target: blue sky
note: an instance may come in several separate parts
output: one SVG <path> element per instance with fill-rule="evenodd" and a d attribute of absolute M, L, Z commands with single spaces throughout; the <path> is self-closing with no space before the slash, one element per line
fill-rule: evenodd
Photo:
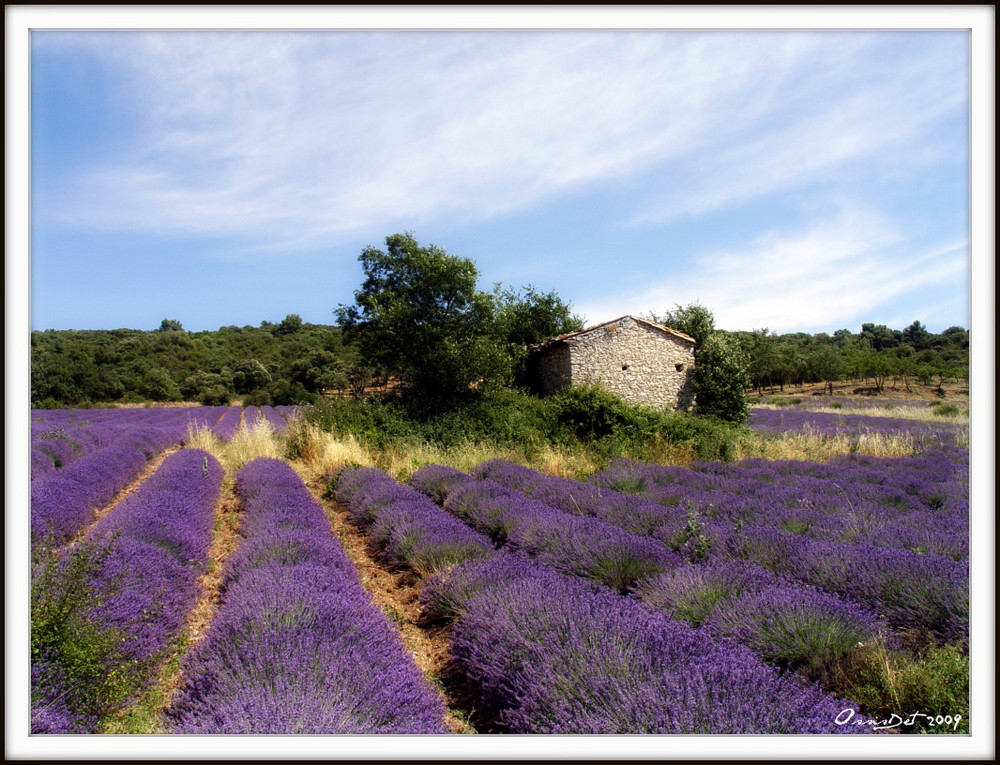
<path fill-rule="evenodd" d="M 334 323 L 333 308 L 350 302 L 362 279 L 357 257 L 363 248 L 403 230 L 476 262 L 483 289 L 495 283 L 555 290 L 591 323 L 700 301 L 725 329 L 826 332 L 871 321 L 900 329 L 919 319 L 933 331 L 970 324 L 969 133 L 969 34 L 963 31 L 354 31 L 332 32 L 37 31 L 31 35 L 31 328 L 155 328 L 168 316 L 192 331 L 278 320 L 292 312 L 313 323 Z"/>

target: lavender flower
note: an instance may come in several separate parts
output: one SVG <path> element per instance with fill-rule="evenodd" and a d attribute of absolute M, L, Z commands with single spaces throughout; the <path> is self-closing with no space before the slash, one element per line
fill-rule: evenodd
<path fill-rule="evenodd" d="M 103 717 L 120 707 L 150 681 L 171 640 L 181 631 L 185 617 L 199 595 L 196 578 L 207 562 L 214 507 L 222 479 L 222 467 L 209 453 L 184 449 L 166 458 L 158 471 L 93 528 L 80 546 L 51 559 L 55 565 L 37 567 L 33 584 L 32 643 L 36 680 L 33 690 L 33 731 L 46 732 L 96 731 Z"/>
<path fill-rule="evenodd" d="M 229 441 L 236 435 L 241 423 L 243 408 L 238 406 L 234 406 L 229 408 L 213 428 L 213 433 L 223 441 Z"/>
<path fill-rule="evenodd" d="M 515 733 L 830 733 L 855 732 L 837 725 L 835 719 L 844 708 L 855 708 L 763 666 L 758 659 L 741 647 L 716 642 L 706 633 L 643 611 L 634 601 L 529 563 L 501 560 L 462 566 L 464 604 L 452 631 L 452 655 L 479 692 L 481 713 L 490 717 L 500 729 Z M 515 572 L 511 579 L 497 580 L 504 566 Z"/>
<path fill-rule="evenodd" d="M 381 470 L 362 468 L 342 473 L 337 480 L 337 496 L 342 501 L 346 500 L 353 518 L 361 524 L 370 526 L 369 536 L 375 546 L 381 549 L 386 560 L 400 562 L 425 576 L 443 567 L 473 557 L 492 556 L 495 550 L 488 539 L 446 513 L 425 495 L 413 488 L 401 485 Z"/>
<path fill-rule="evenodd" d="M 805 671 L 813 678 L 831 669 L 835 663 L 856 651 L 859 644 L 870 644 L 885 628 L 869 610 L 813 588 L 788 584 L 763 588 L 736 598 L 719 602 L 706 622 L 707 628 L 715 634 L 733 638 L 748 647 L 767 662 L 786 668 Z"/>
<path fill-rule="evenodd" d="M 772 573 L 755 564 L 744 561 L 729 561 L 717 559 L 700 564 L 689 564 L 638 582 L 634 592 L 642 602 L 653 610 L 698 627 L 713 611 L 718 604 L 777 584 L 778 578 Z"/>
<path fill-rule="evenodd" d="M 488 480 L 479 482 L 461 485 L 451 492 L 444 506 L 499 543 L 504 543 L 564 572 L 584 576 L 623 591 L 637 580 L 676 567 L 682 560 L 657 541 L 635 535 L 594 518 L 584 518 L 562 512 Z"/>
<path fill-rule="evenodd" d="M 385 615 L 370 600 L 341 546 L 337 543 L 321 508 L 289 465 L 279 460 L 263 458 L 250 462 L 237 472 L 236 490 L 244 501 L 244 541 L 224 571 L 225 597 L 204 640 L 187 659 L 182 692 L 168 714 L 172 731 L 179 733 L 444 733 L 444 704 L 427 686 Z"/>

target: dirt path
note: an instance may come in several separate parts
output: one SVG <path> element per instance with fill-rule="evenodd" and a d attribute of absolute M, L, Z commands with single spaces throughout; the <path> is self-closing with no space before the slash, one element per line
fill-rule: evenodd
<path fill-rule="evenodd" d="M 422 618 L 419 597 L 422 582 L 413 572 L 384 565 L 368 542 L 366 532 L 351 522 L 347 508 L 336 502 L 322 499 L 323 487 L 321 480 L 308 483 L 310 490 L 323 507 L 348 556 L 357 568 L 362 584 L 377 605 L 395 622 L 406 650 L 412 655 L 417 666 L 439 692 L 449 710 L 446 720 L 449 727 L 454 733 L 472 733 L 476 732 L 460 710 L 465 705 L 458 685 L 453 682 L 449 636 L 450 628 L 446 625 L 430 623 Z"/>
<path fill-rule="evenodd" d="M 231 476 L 224 476 L 214 510 L 214 527 L 208 553 L 208 568 L 198 577 L 199 599 L 186 618 L 180 640 L 171 654 L 165 659 L 157 679 L 136 703 L 105 725 L 104 733 L 139 733 L 156 734 L 164 732 L 163 717 L 181 687 L 184 656 L 203 638 L 221 599 L 222 574 L 227 560 L 238 544 L 238 532 L 241 503 L 234 493 Z"/>
<path fill-rule="evenodd" d="M 203 638 L 221 599 L 222 577 L 226 562 L 239 543 L 238 532 L 242 504 L 233 491 L 232 479 L 227 476 L 223 481 L 219 496 L 215 508 L 215 527 L 208 554 L 209 567 L 199 578 L 198 584 L 201 594 L 197 603 L 188 615 L 185 627 L 188 639 L 195 644 Z"/>

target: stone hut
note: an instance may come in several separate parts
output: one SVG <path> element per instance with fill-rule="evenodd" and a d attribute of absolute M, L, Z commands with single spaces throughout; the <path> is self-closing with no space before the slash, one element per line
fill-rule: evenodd
<path fill-rule="evenodd" d="M 533 387 L 544 396 L 576 384 L 597 383 L 626 400 L 661 409 L 690 409 L 695 401 L 692 376 L 696 341 L 687 335 L 647 320 L 628 315 L 608 322 L 553 338 L 529 348 L 529 374 Z"/>

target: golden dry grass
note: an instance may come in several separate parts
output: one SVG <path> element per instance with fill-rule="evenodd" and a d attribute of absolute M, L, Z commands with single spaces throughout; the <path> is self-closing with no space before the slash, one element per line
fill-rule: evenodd
<path fill-rule="evenodd" d="M 850 435 L 823 435 L 803 431 L 764 438 L 756 438 L 740 445 L 736 456 L 737 460 L 754 457 L 770 460 L 790 460 L 824 462 L 836 456 L 853 453 L 877 457 L 912 457 L 918 453 L 918 446 L 911 435 L 862 434 L 858 436 Z"/>
<path fill-rule="evenodd" d="M 916 405 L 887 406 L 847 407 L 838 408 L 832 407 L 808 407 L 809 412 L 836 414 L 844 414 L 907 419 L 929 422 L 948 422 L 952 423 L 968 421 L 968 408 L 960 409 L 959 415 L 944 415 L 929 407 Z M 752 408 L 772 410 L 787 410 L 796 409 L 797 405 L 781 406 L 773 404 L 755 404 Z"/>
<path fill-rule="evenodd" d="M 186 447 L 206 450 L 217 458 L 229 474 L 248 462 L 259 457 L 283 458 L 285 454 L 284 439 L 276 433 L 266 421 L 262 420 L 250 429 L 242 424 L 232 439 L 227 442 L 219 438 L 208 428 L 189 427 Z"/>

